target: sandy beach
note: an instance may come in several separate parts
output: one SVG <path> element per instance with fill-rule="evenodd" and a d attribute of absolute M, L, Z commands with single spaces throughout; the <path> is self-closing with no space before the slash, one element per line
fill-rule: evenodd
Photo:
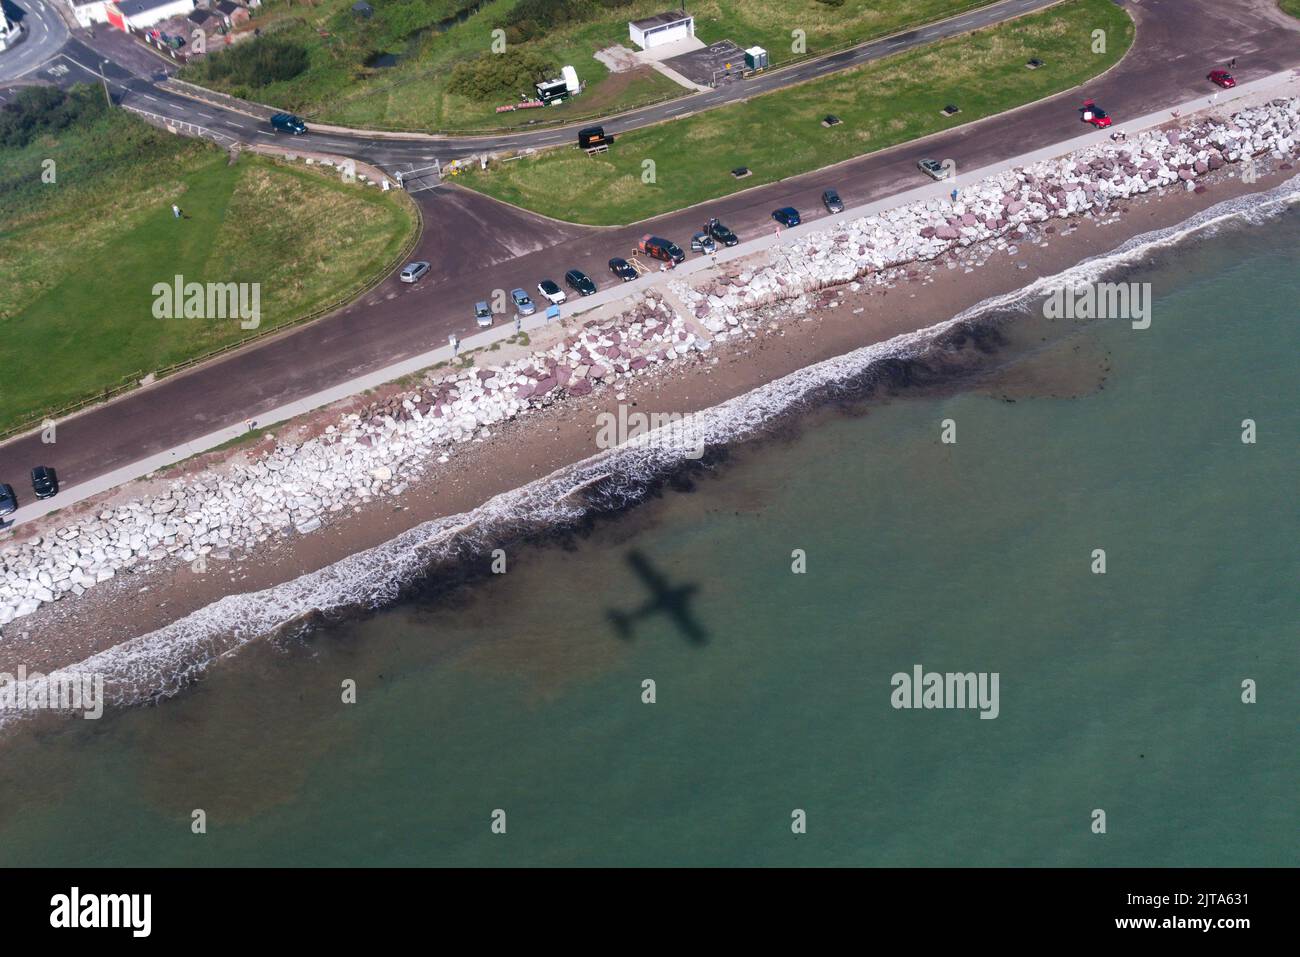
<path fill-rule="evenodd" d="M 726 342 L 647 377 L 610 386 L 583 397 L 569 397 L 499 427 L 489 440 L 460 444 L 436 476 L 414 480 L 400 497 L 372 502 L 358 510 L 333 517 L 327 526 L 309 535 L 293 535 L 227 560 L 210 559 L 201 571 L 180 562 L 134 569 L 74 600 L 61 601 L 7 627 L 0 648 L 0 672 L 25 664 L 29 670 L 53 670 L 170 623 L 228 594 L 255 592 L 322 568 L 429 520 L 470 511 L 492 496 L 519 487 L 596 453 L 596 417 L 625 403 L 647 411 L 686 413 L 708 408 L 813 363 L 939 323 L 988 298 L 1018 290 L 1037 277 L 1054 275 L 1089 257 L 1108 252 L 1134 236 L 1177 225 L 1205 208 L 1240 195 L 1264 191 L 1293 175 L 1286 163 L 1247 186 L 1228 169 L 1203 179 L 1195 192 L 1172 188 L 1125 201 L 1116 222 L 1092 214 L 1045 228 L 1037 243 L 1023 243 L 1014 256 L 999 251 L 978 268 L 950 267 L 944 259 L 919 265 L 892 288 L 839 289 L 801 319 L 767 323 L 759 334 Z M 405 390 L 395 383 L 385 394 L 354 398 L 276 430 L 275 439 L 297 441 L 318 433 L 344 414 Z M 255 445 L 204 455 L 152 480 L 159 483 L 270 447 L 269 435 Z M 141 494 L 138 482 L 100 501 L 84 503 L 45 522 L 55 528 L 73 515 L 102 508 L 104 502 Z M 29 525 L 22 530 L 25 537 L 42 530 Z"/>

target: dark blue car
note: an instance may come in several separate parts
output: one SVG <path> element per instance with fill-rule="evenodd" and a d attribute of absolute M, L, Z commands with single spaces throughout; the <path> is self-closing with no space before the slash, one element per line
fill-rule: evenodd
<path fill-rule="evenodd" d="M 800 226 L 801 220 L 799 212 L 794 207 L 783 207 L 772 212 L 772 218 L 782 225 L 788 227 Z"/>

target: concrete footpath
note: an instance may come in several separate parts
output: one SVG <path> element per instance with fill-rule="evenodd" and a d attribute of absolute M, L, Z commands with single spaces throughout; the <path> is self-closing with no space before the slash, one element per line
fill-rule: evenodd
<path fill-rule="evenodd" d="M 672 271 L 648 273 L 638 280 L 560 306 L 562 317 L 605 315 L 619 310 L 631 295 L 666 286 L 667 281 L 703 273 L 734 260 L 777 249 L 792 240 L 833 227 L 837 223 L 874 214 L 918 200 L 948 199 L 952 189 L 1005 171 L 1109 141 L 1111 133 L 1119 129 L 1130 135 L 1208 110 L 1221 110 L 1248 97 L 1300 95 L 1300 71 L 1287 71 L 1191 100 L 1125 123 L 1109 131 L 1092 130 L 1080 136 L 982 168 L 958 172 L 954 181 L 933 182 L 848 210 L 831 220 L 822 219 L 790 229 L 780 229 L 715 254 L 689 259 Z M 247 433 L 245 425 L 221 429 L 61 491 L 57 497 L 23 506 L 10 518 L 15 525 L 34 520 L 146 476 L 160 468 L 213 449 Z M 450 343 L 258 415 L 257 428 L 273 426 L 454 358 Z M 509 320 L 459 341 L 458 353 L 488 347 L 515 334 L 515 323 Z M 549 326 L 541 301 L 537 313 L 520 321 L 523 332 L 533 332 Z"/>

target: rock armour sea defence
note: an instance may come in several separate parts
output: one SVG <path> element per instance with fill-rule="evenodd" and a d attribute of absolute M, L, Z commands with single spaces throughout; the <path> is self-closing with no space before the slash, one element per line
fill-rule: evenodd
<path fill-rule="evenodd" d="M 611 319 L 586 323 L 552 347 L 507 364 L 457 370 L 362 411 L 343 416 L 321 434 L 298 444 L 281 443 L 260 458 L 176 480 L 167 493 L 110 507 L 43 535 L 17 540 L 0 548 L 0 627 L 130 570 L 162 563 L 227 559 L 278 538 L 314 532 L 340 513 L 404 491 L 410 481 L 435 472 L 457 443 L 491 438 L 490 428 L 568 396 L 576 397 L 700 357 L 712 343 L 691 330 L 703 326 L 716 341 L 737 333 L 757 310 L 775 303 L 797 303 L 828 287 L 855 281 L 889 283 L 901 268 L 981 243 L 1007 246 L 1045 222 L 1102 212 L 1135 195 L 1166 187 L 1194 189 L 1199 176 L 1267 154 L 1286 160 L 1295 154 L 1300 133 L 1300 100 L 1291 97 L 1240 111 L 1227 120 L 1200 119 L 1178 130 L 1152 131 L 1122 143 L 1104 143 L 1064 157 L 1010 170 L 962 188 L 957 201 L 926 200 L 827 227 L 776 250 L 766 265 L 748 266 L 695 285 L 673 280 L 669 288 L 690 313 L 690 323 L 653 290 L 633 298 L 627 310 Z"/>

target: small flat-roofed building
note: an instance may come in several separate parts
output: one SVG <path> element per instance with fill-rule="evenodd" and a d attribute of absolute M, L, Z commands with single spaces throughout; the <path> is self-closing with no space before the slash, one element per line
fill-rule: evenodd
<path fill-rule="evenodd" d="M 695 37 L 694 19 L 692 15 L 676 11 L 658 14 L 639 20 L 629 22 L 629 34 L 631 41 L 644 50 Z"/>

